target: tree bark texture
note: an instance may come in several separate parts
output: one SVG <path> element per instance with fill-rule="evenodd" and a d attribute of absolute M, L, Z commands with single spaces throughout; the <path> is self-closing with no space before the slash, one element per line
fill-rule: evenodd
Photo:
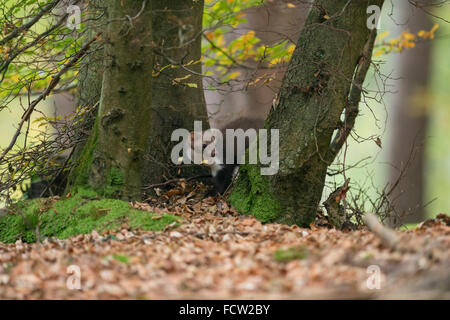
<path fill-rule="evenodd" d="M 143 160 L 148 144 L 147 136 L 150 128 L 151 112 L 153 57 L 152 48 L 151 1 L 117 0 L 112 0 L 107 2 L 107 26 L 102 35 L 105 43 L 105 60 L 99 110 L 91 135 L 83 150 L 77 165 L 72 173 L 73 179 L 73 187 L 88 187 L 105 196 L 130 200 L 141 199 L 141 179 L 143 167 Z"/>
<path fill-rule="evenodd" d="M 427 89 L 430 75 L 431 45 L 429 41 L 417 42 L 417 47 L 403 51 L 397 59 L 399 63 L 398 86 L 398 93 L 394 98 L 394 102 L 392 106 L 392 119 L 390 127 L 392 131 L 392 140 L 390 154 L 390 181 L 393 185 L 401 175 L 398 186 L 393 190 L 391 198 L 401 219 L 393 219 L 389 222 L 396 227 L 400 223 L 420 222 L 424 220 L 424 203 L 425 181 L 424 173 L 425 161 L 425 146 L 428 117 L 427 110 L 428 104 L 427 97 L 428 93 Z M 416 33 L 421 30 L 429 30 L 432 25 L 427 13 L 409 3 L 401 3 L 401 7 L 404 13 L 407 24 L 400 27 L 412 33 Z"/>
<path fill-rule="evenodd" d="M 264 128 L 279 129 L 280 139 L 279 157 L 280 161 L 278 174 L 270 176 L 260 175 L 260 165 L 243 165 L 230 198 L 232 204 L 244 213 L 252 214 L 264 222 L 273 221 L 304 226 L 308 226 L 314 219 L 323 190 L 327 168 L 331 164 L 342 145 L 342 140 L 348 136 L 349 127 L 340 120 L 344 110 L 350 123 L 356 117 L 361 91 L 361 86 L 368 68 L 376 32 L 367 28 L 367 6 L 372 5 L 382 6 L 383 0 L 366 1 L 328 0 L 316 0 L 314 4 L 299 39 L 281 87 L 278 104 L 271 110 Z M 338 132 L 332 141 L 334 130 Z"/>
<path fill-rule="evenodd" d="M 153 76 L 153 89 L 149 132 L 147 133 L 148 143 L 144 163 L 143 180 L 145 184 L 153 184 L 163 182 L 172 177 L 178 176 L 187 177 L 205 172 L 203 167 L 196 166 L 187 166 L 181 167 L 172 163 L 170 158 L 172 147 L 178 142 L 171 142 L 171 134 L 175 129 L 184 128 L 190 131 L 194 129 L 194 120 L 202 120 L 204 129 L 209 128 L 201 76 L 201 45 L 202 23 L 204 0 L 153 0 L 152 20 L 153 32 L 153 41 L 155 56 L 155 70 Z"/>

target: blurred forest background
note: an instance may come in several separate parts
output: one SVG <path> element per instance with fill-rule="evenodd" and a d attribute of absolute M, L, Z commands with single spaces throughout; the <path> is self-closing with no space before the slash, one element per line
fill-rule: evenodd
<path fill-rule="evenodd" d="M 450 65 L 450 24 L 441 18 L 450 17 L 450 7 L 448 3 L 431 9 L 432 15 L 416 10 L 412 11 L 406 0 L 385 4 L 379 26 L 379 35 L 385 34 L 387 39 L 399 37 L 405 30 L 416 34 L 419 30 L 430 30 L 434 24 L 438 24 L 439 28 L 433 40 L 418 42 L 416 46 L 399 52 L 390 52 L 375 57 L 375 61 L 382 61 L 380 73 L 389 76 L 384 85 L 386 92 L 380 101 L 366 101 L 356 122 L 355 131 L 359 136 L 358 141 L 350 139 L 347 147 L 340 160 L 344 157 L 347 165 L 357 164 L 354 168 L 346 169 L 346 176 L 338 175 L 330 177 L 323 198 L 337 186 L 342 185 L 345 177 L 350 177 L 353 186 L 361 186 L 367 196 L 375 198 L 387 183 L 393 183 L 410 157 L 411 164 L 397 191 L 402 211 L 416 211 L 419 218 L 422 214 L 429 219 L 441 212 L 447 212 L 450 207 L 450 145 L 447 140 L 450 127 L 449 93 Z M 260 110 L 260 117 L 264 117 L 270 106 L 276 89 L 266 91 L 263 96 L 251 97 L 252 91 L 239 91 L 238 96 L 220 98 L 216 91 L 209 90 L 206 82 L 205 96 L 210 115 L 223 110 L 240 109 L 231 111 L 236 116 L 253 113 L 252 107 Z M 249 18 L 245 25 L 237 25 L 235 30 L 238 35 L 240 27 L 247 32 L 252 29 L 260 30 L 274 28 L 271 24 L 286 21 L 285 30 L 265 40 L 263 35 L 258 35 L 261 39 L 273 44 L 279 41 L 290 32 L 293 38 L 300 33 L 299 26 L 289 25 L 289 20 L 282 15 L 287 12 L 269 4 L 269 8 L 257 13 L 251 7 L 245 11 Z M 17 122 L 23 111 L 20 103 L 27 104 L 28 96 L 22 96 L 11 103 L 6 110 L 2 110 L 0 118 L 0 148 L 6 147 L 9 143 Z M 50 117 L 64 116 L 70 113 L 75 106 L 75 99 L 70 92 L 54 95 L 43 103 L 40 109 Z M 372 70 L 366 79 L 366 85 L 375 89 L 381 85 Z M 40 132 L 39 122 L 33 122 L 29 131 Z M 235 35 L 231 34 L 225 37 L 225 41 L 231 41 Z M 214 114 L 212 122 L 220 122 L 220 114 L 216 119 Z M 290 7 L 288 2 L 282 2 L 283 8 Z M 34 119 L 41 117 L 40 113 L 34 113 Z M 302 11 L 293 14 L 307 15 Z M 20 189 L 15 195 L 20 198 Z M 410 220 L 416 222 L 424 218 Z M 205 7 L 205 16 L 209 12 Z M 420 151 L 423 150 L 423 159 Z M 296 10 L 302 10 L 299 6 Z"/>

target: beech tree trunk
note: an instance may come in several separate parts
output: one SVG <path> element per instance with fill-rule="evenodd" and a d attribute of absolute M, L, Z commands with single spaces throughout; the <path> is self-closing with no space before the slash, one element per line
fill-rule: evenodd
<path fill-rule="evenodd" d="M 323 190 L 327 168 L 333 161 L 349 133 L 357 114 L 362 84 L 369 66 L 376 30 L 369 30 L 366 25 L 368 17 L 366 10 L 369 5 L 377 5 L 381 8 L 383 0 L 363 1 L 331 0 L 318 0 L 314 3 L 298 42 L 282 84 L 278 105 L 270 111 L 264 127 L 270 129 L 279 129 L 280 140 L 279 157 L 279 172 L 272 176 L 260 174 L 261 165 L 243 165 L 230 198 L 231 203 L 244 213 L 253 215 L 265 222 L 278 222 L 308 226 L 314 219 Z M 339 120 L 344 110 L 346 119 L 343 123 Z M 333 133 L 337 128 L 338 132 L 333 139 Z"/>
<path fill-rule="evenodd" d="M 391 198 L 400 217 L 395 217 L 389 222 L 394 226 L 403 223 L 419 222 L 425 220 L 424 209 L 425 177 L 424 177 L 426 137 L 428 117 L 427 111 L 428 103 L 426 96 L 430 72 L 431 50 L 431 45 L 430 41 L 417 42 L 417 47 L 401 52 L 397 58 L 399 65 L 399 72 L 396 76 L 399 80 L 398 94 L 394 98 L 392 106 L 392 119 L 390 127 L 392 131 L 392 141 L 390 153 L 390 181 L 393 185 L 402 174 L 398 185 L 392 194 Z M 421 30 L 429 30 L 432 25 L 427 13 L 409 3 L 401 3 L 401 7 L 404 12 L 404 21 L 408 22 L 400 27 L 412 33 L 416 33 Z"/>
<path fill-rule="evenodd" d="M 105 196 L 129 200 L 141 198 L 141 180 L 144 155 L 148 145 L 147 135 L 149 131 L 151 116 L 152 80 L 153 59 L 152 48 L 151 1 L 117 0 L 111 0 L 106 3 L 108 23 L 102 35 L 105 45 L 105 60 L 99 110 L 92 132 L 71 174 L 70 184 L 71 190 L 79 188 L 91 188 Z"/>
<path fill-rule="evenodd" d="M 153 31 L 153 43 L 155 47 L 155 69 L 153 78 L 152 113 L 149 130 L 147 134 L 148 144 L 144 162 L 143 180 L 145 184 L 152 184 L 162 182 L 174 176 L 181 176 L 185 177 L 205 172 L 205 168 L 198 166 L 185 166 L 181 167 L 171 162 L 171 148 L 178 142 L 171 142 L 171 134 L 175 129 L 184 128 L 191 131 L 194 125 L 194 120 L 202 120 L 204 129 L 209 128 L 203 90 L 201 74 L 202 70 L 200 61 L 201 55 L 201 38 L 204 0 L 152 0 L 153 10 L 152 19 Z"/>

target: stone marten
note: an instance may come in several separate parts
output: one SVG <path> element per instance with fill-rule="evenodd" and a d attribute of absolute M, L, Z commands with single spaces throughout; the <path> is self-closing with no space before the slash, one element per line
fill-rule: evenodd
<path fill-rule="evenodd" d="M 214 128 L 219 130 L 222 134 L 223 139 L 222 148 L 217 147 L 216 139 L 212 138 L 207 134 L 208 130 L 201 132 L 201 134 L 190 133 L 190 144 L 192 155 L 200 153 L 195 151 L 194 145 L 201 145 L 201 152 L 208 148 L 208 150 L 213 150 L 211 153 L 212 159 L 209 161 L 204 161 L 201 163 L 209 167 L 216 191 L 222 195 L 227 189 L 231 182 L 238 165 L 238 160 L 240 160 L 254 137 L 246 137 L 245 142 L 245 148 L 237 148 L 237 140 L 236 136 L 233 146 L 233 157 L 227 157 L 227 140 L 226 129 L 231 129 L 236 130 L 241 129 L 245 132 L 249 129 L 259 130 L 263 126 L 264 120 L 255 118 L 240 118 L 233 121 L 220 128 Z"/>

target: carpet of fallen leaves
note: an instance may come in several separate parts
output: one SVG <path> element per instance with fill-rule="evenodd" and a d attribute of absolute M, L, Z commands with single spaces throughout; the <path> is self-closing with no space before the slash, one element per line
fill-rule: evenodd
<path fill-rule="evenodd" d="M 158 190 L 158 196 L 143 203 L 130 204 L 137 208 L 154 211 L 158 214 L 169 213 L 180 216 L 181 227 L 169 226 L 162 232 L 131 230 L 125 223 L 120 231 L 100 234 L 94 231 L 90 234 L 76 236 L 66 240 L 46 239 L 42 243 L 28 244 L 19 241 L 14 244 L 0 244 L 0 298 L 5 299 L 223 299 L 256 298 L 261 299 L 384 298 L 450 298 L 450 230 L 448 218 L 428 221 L 413 230 L 397 231 L 402 250 L 387 249 L 375 235 L 366 229 L 345 232 L 323 227 L 302 228 L 277 224 L 262 224 L 252 217 L 239 216 L 224 200 L 213 197 L 204 197 L 197 187 L 189 188 L 183 185 L 164 193 Z M 297 259 L 280 261 L 274 258 L 276 250 L 297 250 L 303 254 Z M 69 289 L 77 274 L 72 274 L 73 266 L 79 267 L 81 289 Z M 380 270 L 380 289 L 369 288 L 377 283 L 370 277 Z"/>

